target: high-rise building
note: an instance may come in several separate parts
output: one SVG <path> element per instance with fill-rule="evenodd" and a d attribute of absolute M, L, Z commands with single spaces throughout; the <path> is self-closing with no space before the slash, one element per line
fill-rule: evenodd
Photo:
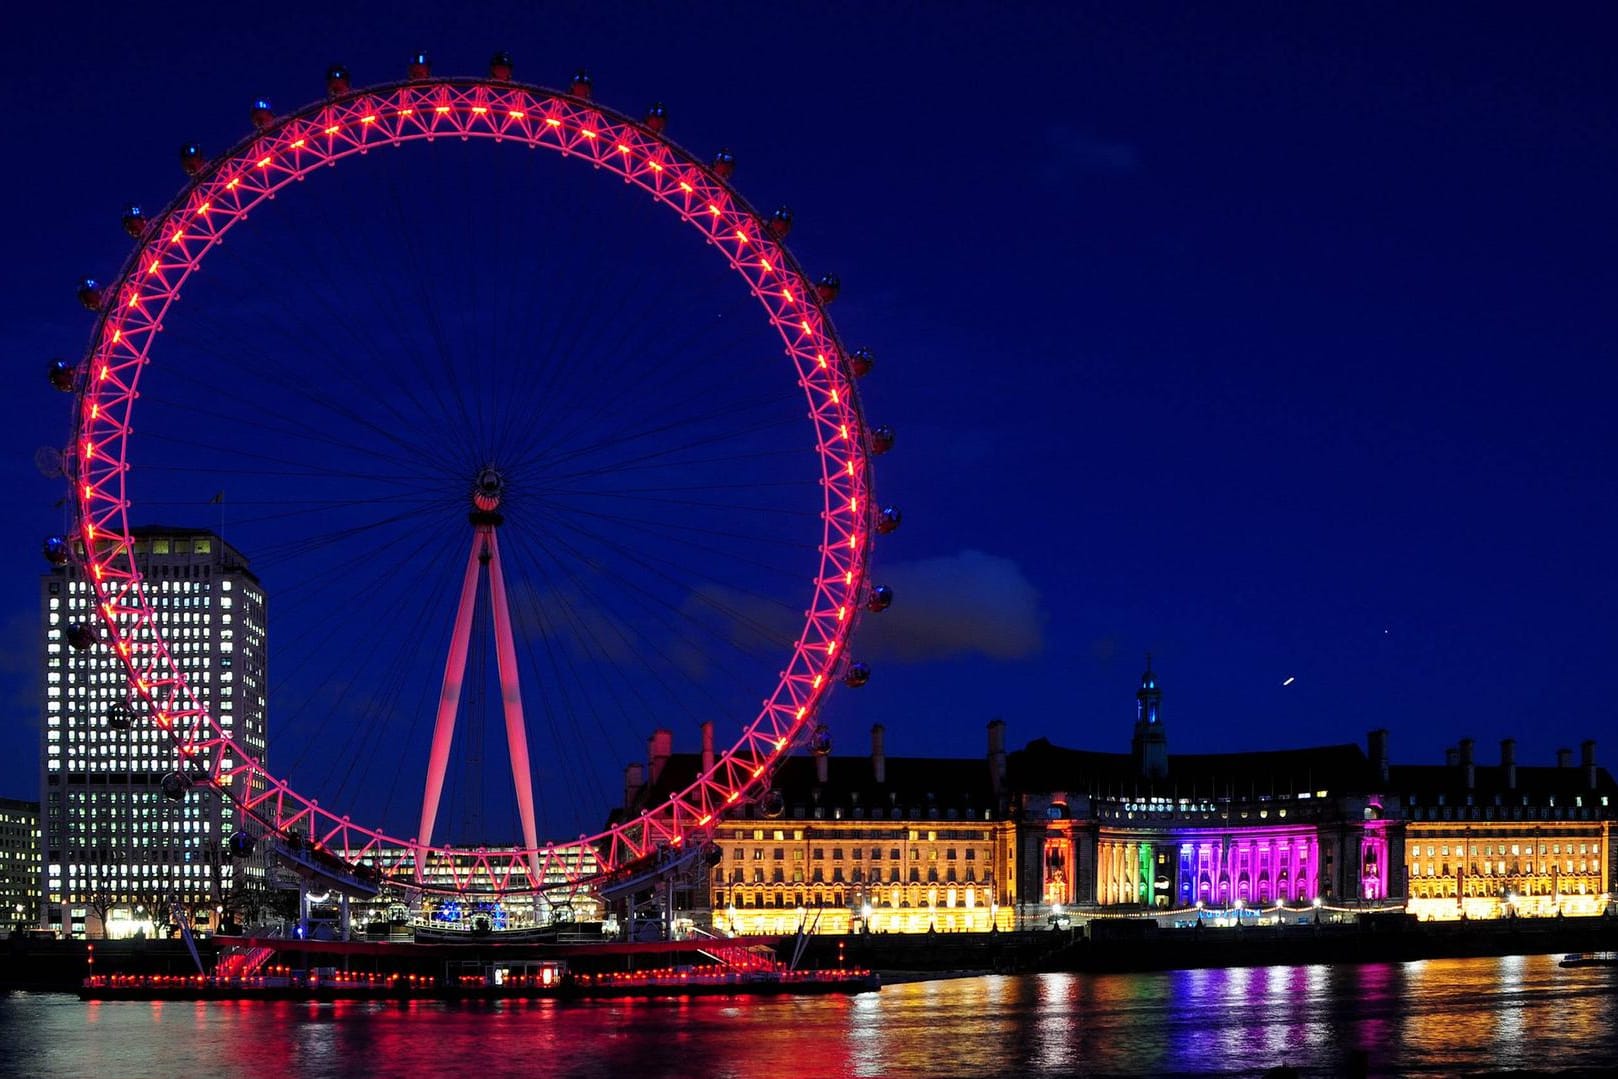
<path fill-rule="evenodd" d="M 37 921 L 40 893 L 40 854 L 39 803 L 0 797 L 0 933 L 14 933 L 20 926 L 31 925 Z"/>
<path fill-rule="evenodd" d="M 263 862 L 233 862 L 224 844 L 244 822 L 236 806 L 245 789 L 225 794 L 201 784 L 175 800 L 162 790 L 165 776 L 182 770 L 175 741 L 146 716 L 147 703 L 131 691 L 120 660 L 104 642 L 81 650 L 68 641 L 70 626 L 98 626 L 92 592 L 75 562 L 47 573 L 41 585 L 45 634 L 41 825 L 43 840 L 41 924 L 77 936 L 125 936 L 179 902 L 200 927 L 216 927 L 234 888 L 261 886 Z M 263 762 L 266 749 L 266 619 L 264 592 L 241 554 L 209 530 L 146 527 L 133 530 L 135 563 L 169 652 L 199 701 L 237 742 Z"/>

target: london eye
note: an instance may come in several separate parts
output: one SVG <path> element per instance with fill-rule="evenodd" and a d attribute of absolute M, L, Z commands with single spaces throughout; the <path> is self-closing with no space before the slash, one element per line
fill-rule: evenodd
<path fill-rule="evenodd" d="M 661 104 L 635 118 L 597 103 L 583 71 L 562 91 L 519 83 L 503 54 L 484 77 L 439 78 L 419 55 L 402 81 L 358 89 L 342 67 L 328 71 L 325 99 L 285 113 L 254 102 L 251 133 L 220 153 L 183 148 L 184 187 L 160 211 L 123 214 L 133 247 L 116 275 L 78 291 L 96 321 L 83 359 L 52 368 L 52 383 L 73 394 L 73 436 L 63 463 L 73 489 L 72 542 L 47 544 L 52 561 L 77 558 L 100 617 L 71 643 L 115 651 L 130 683 L 111 735 L 145 723 L 174 745 L 176 798 L 216 790 L 268 834 L 299 837 L 420 889 L 433 857 L 454 863 L 453 891 L 502 894 L 576 889 L 701 842 L 727 814 L 767 799 L 773 768 L 797 747 L 827 748 L 821 709 L 833 687 L 871 676 L 850 647 L 859 617 L 892 601 L 870 576 L 872 546 L 900 517 L 875 499 L 872 459 L 892 446 L 892 430 L 867 422 L 858 388 L 872 353 L 844 345 L 828 314 L 839 280 L 806 270 L 786 246 L 792 212 L 755 210 L 732 184 L 738 161 L 726 150 L 701 159 L 670 139 Z M 256 753 L 183 658 L 135 551 L 143 524 L 174 521 L 213 529 L 254 566 L 268 597 L 270 755 Z M 617 811 L 616 771 L 653 730 L 721 732 L 697 771 L 629 812 Z"/>

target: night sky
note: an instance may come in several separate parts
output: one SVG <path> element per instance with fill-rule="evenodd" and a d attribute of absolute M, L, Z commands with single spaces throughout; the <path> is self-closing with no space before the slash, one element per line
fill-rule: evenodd
<path fill-rule="evenodd" d="M 0 766 L 0 795 L 36 795 L 39 538 L 62 529 L 61 486 L 35 471 L 34 448 L 66 441 L 69 401 L 45 384 L 46 361 L 82 353 L 93 321 L 72 295 L 80 276 L 110 277 L 129 248 L 117 218 L 128 201 L 158 208 L 182 185 L 176 149 L 191 139 L 217 150 L 245 134 L 254 97 L 289 108 L 320 97 L 325 67 L 345 62 L 359 85 L 402 78 L 408 54 L 425 48 L 440 74 L 481 74 L 497 48 L 514 54 L 519 79 L 556 87 L 587 66 L 599 101 L 635 114 L 654 99 L 668 103 L 673 137 L 703 157 L 726 145 L 740 158 L 735 185 L 758 207 L 793 206 L 792 249 L 812 272 L 838 272 L 844 292 L 831 312 L 845 339 L 879 356 L 862 389 L 867 415 L 898 430 L 898 447 L 878 463 L 879 496 L 904 510 L 904 527 L 877 547 L 875 579 L 896 587 L 895 608 L 864 623 L 857 648 L 876 672 L 863 690 L 839 690 L 827 712 L 840 752 L 864 752 L 871 723 L 885 722 L 892 754 L 979 755 L 989 719 L 1004 717 L 1014 747 L 1036 737 L 1103 751 L 1126 748 L 1144 652 L 1155 655 L 1172 753 L 1352 742 L 1386 726 L 1395 761 L 1435 761 L 1461 736 L 1477 738 L 1484 761 L 1508 735 L 1529 764 L 1593 736 L 1604 764 L 1618 754 L 1618 724 L 1605 678 L 1618 637 L 1613 405 L 1618 399 L 1618 136 L 1613 14 L 1605 5 L 1391 7 L 994 5 L 480 5 L 402 4 L 357 14 L 314 5 L 146 10 L 88 4 L 11 15 L 4 131 L 13 245 L 4 273 L 10 320 L 0 473 L 8 499 L 0 592 L 0 730 L 13 748 Z M 584 271 L 607 254 L 593 247 L 565 257 Z"/>

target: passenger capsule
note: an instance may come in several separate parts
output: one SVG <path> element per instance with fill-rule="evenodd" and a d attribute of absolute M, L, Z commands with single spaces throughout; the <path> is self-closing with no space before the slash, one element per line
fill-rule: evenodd
<path fill-rule="evenodd" d="M 407 70 L 407 78 L 413 81 L 425 80 L 431 78 L 431 62 L 426 53 L 417 53 L 411 58 Z"/>
<path fill-rule="evenodd" d="M 891 426 L 882 425 L 870 430 L 870 449 L 873 454 L 880 455 L 887 453 L 892 448 L 895 438 L 895 432 Z"/>
<path fill-rule="evenodd" d="M 141 207 L 132 204 L 124 210 L 121 219 L 121 223 L 124 230 L 131 238 L 138 239 L 143 235 L 147 222 Z"/>
<path fill-rule="evenodd" d="M 130 730 L 134 717 L 134 713 L 127 705 L 120 703 L 115 703 L 108 708 L 104 718 L 106 726 L 111 730 L 120 732 Z"/>
<path fill-rule="evenodd" d="M 765 793 L 760 802 L 760 810 L 765 817 L 778 818 L 784 813 L 785 807 L 784 795 L 778 790 L 772 789 Z"/>
<path fill-rule="evenodd" d="M 230 835 L 228 842 L 228 849 L 231 856 L 237 858 L 247 858 L 253 853 L 256 843 L 256 838 L 244 831 L 238 830 Z"/>
<path fill-rule="evenodd" d="M 781 206 L 771 214 L 767 222 L 767 228 L 776 239 L 784 239 L 790 232 L 793 220 L 793 216 L 789 207 Z"/>
<path fill-rule="evenodd" d="M 872 589 L 866 603 L 867 610 L 874 612 L 879 612 L 887 610 L 893 602 L 893 591 L 891 587 L 884 585 L 878 585 Z"/>
<path fill-rule="evenodd" d="M 76 373 L 77 369 L 76 365 L 64 359 L 58 358 L 52 360 L 49 366 L 48 377 L 51 385 L 56 389 L 62 392 L 71 392 L 75 389 Z"/>
<path fill-rule="evenodd" d="M 736 159 L 733 153 L 728 149 L 722 149 L 715 154 L 712 161 L 711 168 L 714 174 L 722 180 L 728 180 L 734 173 L 736 165 Z"/>
<path fill-rule="evenodd" d="M 836 299 L 840 291 L 840 281 L 836 274 L 823 274 L 816 282 L 815 291 L 822 305 L 829 304 Z"/>
<path fill-rule="evenodd" d="M 883 508 L 877 516 L 876 527 L 877 531 L 882 534 L 888 534 L 894 532 L 900 525 L 902 517 L 900 511 L 895 507 L 889 506 Z"/>
<path fill-rule="evenodd" d="M 830 730 L 826 725 L 821 724 L 816 726 L 811 736 L 810 743 L 811 751 L 817 756 L 825 756 L 830 753 L 832 746 L 832 739 Z"/>
<path fill-rule="evenodd" d="M 87 309 L 91 311 L 100 311 L 105 296 L 102 288 L 93 278 L 87 278 L 82 280 L 77 290 L 77 297 L 80 303 Z"/>
<path fill-rule="evenodd" d="M 192 785 L 190 778 L 182 773 L 178 772 L 170 772 L 164 776 L 160 783 L 161 790 L 164 796 L 172 801 L 182 801 Z"/>
<path fill-rule="evenodd" d="M 84 623 L 73 623 L 68 626 L 66 632 L 66 638 L 71 647 L 81 651 L 86 650 L 98 644 L 100 639 L 99 634 L 95 627 Z"/>
<path fill-rule="evenodd" d="M 571 92 L 573 96 L 587 100 L 591 98 L 592 90 L 592 82 L 587 70 L 581 68 L 575 72 L 571 84 Z"/>
<path fill-rule="evenodd" d="M 869 374 L 875 363 L 874 353 L 868 348 L 861 347 L 850 354 L 849 359 L 851 370 L 855 377 L 862 378 Z"/>
<path fill-rule="evenodd" d="M 70 557 L 70 549 L 64 536 L 57 535 L 46 537 L 42 546 L 42 552 L 46 561 L 53 566 L 61 566 L 66 564 Z"/>
<path fill-rule="evenodd" d="M 513 62 L 509 53 L 502 51 L 495 54 L 491 59 L 489 67 L 490 77 L 497 81 L 510 81 L 513 76 Z"/>
<path fill-rule="evenodd" d="M 265 99 L 257 99 L 250 109 L 250 118 L 253 125 L 256 129 L 262 130 L 270 126 L 275 121 L 275 114 L 269 101 Z"/>
<path fill-rule="evenodd" d="M 644 126 L 655 133 L 661 133 L 665 130 L 667 123 L 667 111 L 664 105 L 660 102 L 654 104 L 647 110 L 644 121 Z"/>
<path fill-rule="evenodd" d="M 328 68 L 326 75 L 326 88 L 328 96 L 335 98 L 347 93 L 351 86 L 349 70 L 343 65 L 334 65 Z"/>
<path fill-rule="evenodd" d="M 208 162 L 197 144 L 186 144 L 180 151 L 180 161 L 183 169 L 188 176 L 195 177 L 199 175 L 206 169 Z"/>
<path fill-rule="evenodd" d="M 843 683 L 853 688 L 862 687 L 868 683 L 871 675 L 871 670 L 869 666 L 861 661 L 850 664 L 843 677 Z"/>

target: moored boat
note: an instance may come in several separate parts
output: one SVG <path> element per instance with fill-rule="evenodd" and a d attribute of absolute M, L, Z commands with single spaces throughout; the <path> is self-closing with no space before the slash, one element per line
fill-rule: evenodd
<path fill-rule="evenodd" d="M 1607 966 L 1618 966 L 1618 952 L 1610 951 L 1570 953 L 1561 960 L 1559 966 L 1564 967 Z"/>

